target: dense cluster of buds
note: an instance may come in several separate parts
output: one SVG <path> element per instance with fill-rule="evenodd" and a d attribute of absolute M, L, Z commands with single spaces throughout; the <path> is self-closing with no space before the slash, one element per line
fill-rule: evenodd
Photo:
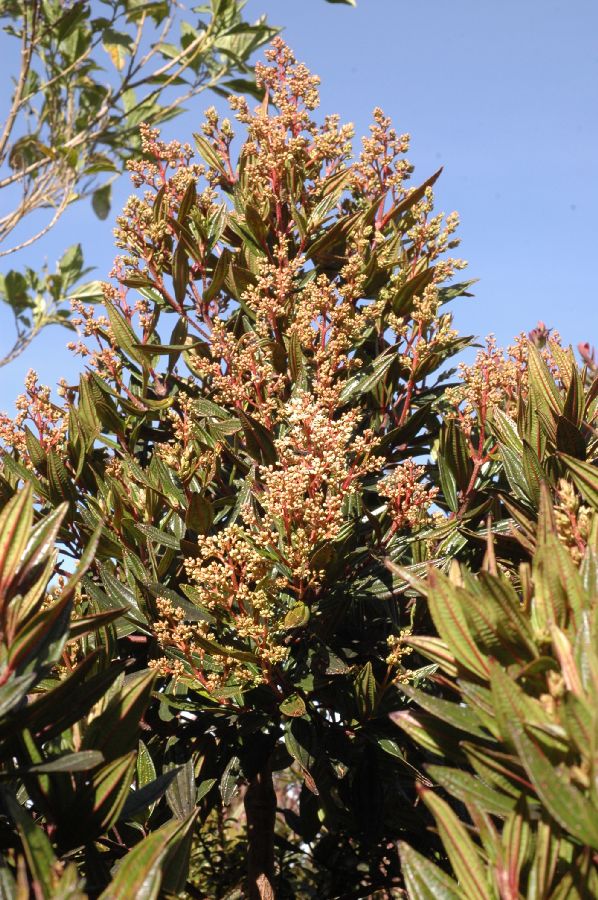
<path fill-rule="evenodd" d="M 554 512 L 558 537 L 568 550 L 574 562 L 579 565 L 584 558 L 590 537 L 595 514 L 590 507 L 582 503 L 572 484 L 564 479 L 560 479 L 557 493 L 557 501 L 555 505 Z"/>
<path fill-rule="evenodd" d="M 465 433 L 469 435 L 476 423 L 485 422 L 492 409 L 497 406 L 510 415 L 515 415 L 519 401 L 527 392 L 527 337 L 522 333 L 506 353 L 496 345 L 496 339 L 492 334 L 486 338 L 486 347 L 478 352 L 473 364 L 459 363 L 460 380 L 457 386 L 448 390 L 446 398 L 452 409 L 451 414 L 457 418 Z"/>
<path fill-rule="evenodd" d="M 397 467 L 380 482 L 380 494 L 388 499 L 388 510 L 391 521 L 391 533 L 407 527 L 413 529 L 425 521 L 429 509 L 438 493 L 438 489 L 434 487 L 428 487 L 422 482 L 425 472 L 425 468 L 415 464 L 413 460 L 407 460 Z"/>
<path fill-rule="evenodd" d="M 337 539 L 345 519 L 343 510 L 366 474 L 380 469 L 382 462 L 374 453 L 375 444 L 372 433 L 355 434 L 359 413 L 350 411 L 335 419 L 309 394 L 301 393 L 284 406 L 286 429 L 275 441 L 277 463 L 258 467 L 259 489 L 256 494 L 257 504 L 247 504 L 241 509 L 239 520 L 216 534 L 199 538 L 197 555 L 186 560 L 185 566 L 196 602 L 214 616 L 220 628 L 207 629 L 206 623 L 184 623 L 179 612 L 162 604 L 158 638 L 164 646 L 176 646 L 210 689 L 227 685 L 265 682 L 276 686 L 275 667 L 286 659 L 288 651 L 281 643 L 284 619 L 294 603 L 309 604 L 316 594 L 325 573 L 312 564 L 315 549 Z M 219 652 L 205 641 L 224 640 L 231 648 L 251 645 L 255 665 L 248 666 L 245 654 Z M 161 671 L 181 675 L 181 665 L 165 658 L 156 663 Z M 206 649 L 210 649 L 210 665 L 218 671 L 202 672 Z"/>
<path fill-rule="evenodd" d="M 25 380 L 25 392 L 17 397 L 15 404 L 18 413 L 13 419 L 5 413 L 0 413 L 0 440 L 9 447 L 16 449 L 27 466 L 32 467 L 28 445 L 26 427 L 35 429 L 41 452 L 46 454 L 52 449 L 63 456 L 65 452 L 68 419 L 64 409 L 52 402 L 50 387 L 39 385 L 37 373 L 30 369 Z M 57 390 L 61 396 L 65 396 L 68 390 L 65 382 L 62 379 Z"/>

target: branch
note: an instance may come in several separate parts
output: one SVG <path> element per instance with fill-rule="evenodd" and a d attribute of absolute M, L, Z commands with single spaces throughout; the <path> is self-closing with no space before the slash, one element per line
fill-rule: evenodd
<path fill-rule="evenodd" d="M 3 357 L 0 357 L 0 368 L 10 363 L 24 352 L 24 351 L 34 339 L 41 329 L 42 325 L 35 325 L 29 332 L 20 335 L 8 354 Z"/>
<path fill-rule="evenodd" d="M 26 5 L 24 9 L 23 45 L 21 52 L 21 67 L 18 82 L 10 109 L 0 141 L 0 164 L 5 159 L 6 147 L 19 110 L 26 80 L 30 69 L 35 37 L 35 28 L 37 20 L 38 6 L 37 0 L 33 0 L 33 5 L 31 23 L 31 37 L 29 43 L 27 38 Z"/>

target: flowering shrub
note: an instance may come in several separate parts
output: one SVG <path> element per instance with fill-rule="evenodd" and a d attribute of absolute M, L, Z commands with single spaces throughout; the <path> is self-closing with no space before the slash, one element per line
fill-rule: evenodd
<path fill-rule="evenodd" d="M 136 189 L 117 224 L 118 255 L 102 311 L 75 303 L 79 339 L 71 346 L 87 366 L 78 385 L 60 384 L 58 404 L 31 374 L 15 422 L 3 417 L 2 495 L 7 499 L 26 481 L 42 516 L 64 503 L 56 534 L 64 560 L 79 559 L 93 537 L 94 555 L 78 589 L 77 602 L 86 614 L 110 617 L 92 639 L 111 661 L 123 660 L 153 693 L 143 717 L 131 793 L 116 824 L 108 818 L 102 840 L 112 863 L 127 850 L 120 883 L 170 885 L 171 871 L 149 863 L 166 833 L 191 896 L 242 891 L 248 896 L 370 896 L 403 888 L 397 841 L 406 853 L 433 856 L 448 871 L 455 863 L 442 834 L 430 835 L 432 803 L 418 803 L 418 787 L 445 783 L 435 769 L 424 773 L 433 741 L 437 755 L 468 765 L 453 736 L 431 724 L 428 738 L 412 707 L 430 694 L 461 690 L 460 672 L 483 676 L 466 661 L 496 650 L 482 610 L 470 643 L 449 640 L 431 595 L 442 576 L 421 581 L 429 566 L 450 571 L 477 596 L 469 571 L 487 570 L 522 595 L 508 615 L 532 615 L 529 561 L 544 540 L 549 505 L 552 539 L 574 566 L 584 564 L 596 540 L 595 389 L 588 374 L 544 327 L 502 355 L 492 340 L 454 383 L 445 363 L 469 342 L 455 333 L 446 303 L 467 292 L 471 282 L 450 283 L 463 263 L 454 257 L 456 217 L 433 214 L 432 178 L 411 188 L 407 135 L 398 135 L 380 109 L 359 154 L 352 150 L 352 129 L 333 116 L 314 122 L 318 81 L 277 38 L 255 73 L 265 99 L 253 112 L 243 97 L 231 102 L 245 140 L 211 109 L 194 145 L 162 142 L 154 129 L 142 128 L 143 157 L 130 166 Z M 483 720 L 474 730 L 483 744 L 508 739 Z M 431 882 L 455 891 L 447 871 L 428 869 Z M 226 857 L 209 883 L 210 859 Z M 406 880 L 415 897 L 421 885 L 411 873 Z M 534 699 L 552 689 L 533 681 Z M 538 636 L 539 659 L 552 637 Z M 72 663 L 84 658 L 85 646 L 75 646 Z M 248 874 L 238 874 L 243 853 Z"/>
<path fill-rule="evenodd" d="M 359 154 L 352 154 L 352 128 L 329 115 L 320 126 L 310 116 L 318 104 L 318 81 L 278 38 L 255 71 L 265 101 L 253 112 L 241 97 L 230 104 L 247 136 L 238 148 L 231 123 L 210 110 L 194 145 L 162 142 L 154 129 L 142 127 L 143 157 L 129 166 L 138 193 L 128 201 L 117 227 L 118 257 L 105 291 L 105 314 L 76 300 L 74 320 L 81 334 L 71 347 L 87 364 L 78 386 L 61 385 L 62 403 L 55 406 L 32 374 L 15 423 L 3 418 L 5 490 L 29 480 L 43 509 L 63 500 L 69 504 L 60 536 L 66 554 L 76 557 L 94 529 L 101 529 L 94 561 L 82 587 L 82 599 L 98 610 L 126 607 L 123 623 L 111 627 L 112 653 L 127 656 L 135 648 L 135 667 L 150 666 L 161 678 L 160 717 L 180 723 L 178 740 L 196 774 L 202 766 L 206 811 L 229 799 L 236 782 L 245 783 L 249 836 L 253 835 L 252 796 L 273 809 L 272 772 L 294 771 L 295 810 L 287 816 L 288 835 L 317 847 L 335 834 L 336 858 L 327 875 L 331 892 L 358 876 L 369 891 L 383 879 L 396 879 L 396 861 L 387 860 L 387 841 L 423 827 L 401 798 L 412 795 L 410 769 L 385 714 L 396 704 L 401 653 L 392 648 L 410 620 L 396 605 L 386 555 L 409 565 L 425 559 L 429 545 L 417 537 L 428 524 L 439 490 L 429 484 L 427 455 L 438 432 L 438 403 L 443 391 L 442 364 L 467 343 L 454 332 L 445 303 L 467 290 L 468 284 L 444 285 L 464 263 L 450 256 L 458 218 L 433 214 L 432 178 L 417 188 L 409 187 L 408 135 L 398 135 L 380 109 Z M 249 840 L 250 894 L 273 880 L 272 832 Z M 368 797 L 374 771 L 389 788 Z"/>
<path fill-rule="evenodd" d="M 475 559 L 476 544 L 486 547 L 480 572 L 452 561 L 447 575 L 430 569 L 426 582 L 403 570 L 402 575 L 416 591 L 425 594 L 435 632 L 404 636 L 403 645 L 434 664 L 425 691 L 402 686 L 413 707 L 393 714 L 394 721 L 422 747 L 430 762 L 425 768 L 435 790 L 420 785 L 423 801 L 433 814 L 450 875 L 408 843 L 400 844 L 403 872 L 409 896 L 420 897 L 441 889 L 447 897 L 592 897 L 598 893 L 598 846 L 596 778 L 598 571 L 598 451 L 595 424 L 598 413 L 598 384 L 553 337 L 545 346 L 546 363 L 532 340 L 515 370 L 491 345 L 489 356 L 496 361 L 489 390 L 486 353 L 466 372 L 461 389 L 476 435 L 484 435 L 483 448 L 489 464 L 470 479 L 471 503 L 490 513 L 485 536 L 454 521 L 463 539 L 452 550 L 464 559 Z M 473 444 L 470 462 L 474 472 L 478 449 Z M 514 378 L 520 390 L 511 394 Z"/>

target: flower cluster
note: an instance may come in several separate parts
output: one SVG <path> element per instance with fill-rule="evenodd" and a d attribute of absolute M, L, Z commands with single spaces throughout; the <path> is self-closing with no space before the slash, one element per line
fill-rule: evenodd
<path fill-rule="evenodd" d="M 282 549 L 285 564 L 292 572 L 296 585 L 301 585 L 305 579 L 313 586 L 314 573 L 309 573 L 309 556 L 319 544 L 336 539 L 343 521 L 343 505 L 357 489 L 364 475 L 379 468 L 382 461 L 374 455 L 374 439 L 370 431 L 356 436 L 359 413 L 353 410 L 333 419 L 316 399 L 304 392 L 289 400 L 285 410 L 287 429 L 275 442 L 278 460 L 275 465 L 260 469 L 263 486 L 259 499 L 267 518 L 282 535 Z"/>
<path fill-rule="evenodd" d="M 416 465 L 412 459 L 409 459 L 397 466 L 386 476 L 381 481 L 379 491 L 382 496 L 388 499 L 388 511 L 391 521 L 391 533 L 404 528 L 416 529 L 427 517 L 428 511 L 438 493 L 438 489 L 434 487 L 427 487 L 422 481 L 425 471 L 425 467 Z"/>
<path fill-rule="evenodd" d="M 33 425 L 39 444 L 39 452 L 44 455 L 54 450 L 61 456 L 66 456 L 66 440 L 68 425 L 68 417 L 64 409 L 52 402 L 50 387 L 39 385 L 37 373 L 30 369 L 25 379 L 25 392 L 17 397 L 15 404 L 18 412 L 14 419 L 4 413 L 0 413 L 0 440 L 7 446 L 17 451 L 25 465 L 33 469 L 33 464 L 28 446 L 26 428 L 28 424 Z M 62 380 L 57 391 L 63 396 L 68 395 L 68 387 Z"/>
<path fill-rule="evenodd" d="M 560 541 L 564 544 L 575 563 L 579 565 L 584 557 L 590 536 L 594 517 L 590 507 L 581 503 L 580 499 L 572 484 L 564 479 L 560 479 L 557 494 L 557 501 L 554 508 L 557 532 Z"/>
<path fill-rule="evenodd" d="M 486 338 L 486 347 L 478 352 L 473 363 L 469 365 L 464 363 L 459 364 L 460 381 L 458 386 L 447 391 L 446 400 L 453 408 L 451 414 L 458 419 L 465 432 L 469 435 L 476 421 L 485 421 L 492 408 L 498 405 L 506 414 L 515 415 L 520 398 L 527 396 L 527 337 L 522 333 L 505 354 L 503 350 L 497 347 L 495 338 L 492 334 Z"/>
<path fill-rule="evenodd" d="M 215 319 L 212 324 L 209 358 L 192 353 L 193 371 L 209 386 L 214 401 L 226 407 L 245 409 L 259 421 L 269 424 L 287 383 L 286 375 L 277 370 L 274 364 L 273 349 L 254 332 L 249 332 L 238 337 L 231 333 L 219 319 Z"/>
<path fill-rule="evenodd" d="M 230 100 L 238 120 L 247 126 L 247 139 L 242 151 L 245 162 L 246 179 L 258 208 L 266 201 L 272 201 L 282 215 L 282 203 L 287 199 L 286 172 L 292 170 L 300 171 L 306 169 L 311 181 L 311 191 L 317 193 L 321 185 L 321 169 L 328 161 L 337 166 L 349 155 L 353 126 L 340 126 L 337 116 L 328 116 L 320 128 L 311 119 L 308 113 L 319 105 L 318 78 L 310 73 L 303 64 L 297 63 L 292 52 L 280 38 L 276 38 L 266 53 L 270 66 L 259 64 L 255 67 L 257 84 L 266 89 L 266 102 L 270 101 L 276 108 L 276 115 L 268 116 L 265 104 L 252 114 L 245 98 L 237 97 Z"/>
<path fill-rule="evenodd" d="M 275 441 L 277 460 L 274 465 L 257 467 L 256 503 L 243 506 L 238 522 L 228 525 L 217 534 L 199 537 L 197 555 L 185 561 L 186 572 L 193 587 L 194 602 L 217 621 L 207 634 L 205 624 L 185 624 L 181 612 L 162 611 L 158 637 L 163 646 L 176 646 L 188 658 L 193 670 L 201 670 L 206 650 L 210 650 L 211 664 L 218 663 L 218 670 L 202 675 L 211 689 L 230 685 L 263 682 L 276 686 L 275 668 L 287 659 L 288 648 L 280 644 L 284 617 L 295 602 L 310 603 L 326 573 L 313 565 L 314 550 L 338 537 L 344 522 L 347 499 L 355 493 L 364 474 L 380 468 L 381 460 L 374 455 L 374 440 L 370 432 L 356 434 L 358 414 L 350 411 L 335 419 L 309 394 L 303 392 L 285 405 L 285 429 Z M 204 643 L 217 638 L 220 651 Z M 168 662 L 160 661 L 161 671 L 168 669 Z M 419 487 L 413 487 L 419 503 Z M 248 666 L 248 653 L 254 664 Z"/>

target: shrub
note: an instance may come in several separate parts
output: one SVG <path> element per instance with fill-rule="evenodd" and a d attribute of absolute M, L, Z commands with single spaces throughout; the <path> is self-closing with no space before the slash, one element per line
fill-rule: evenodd
<path fill-rule="evenodd" d="M 3 458 L 4 491 L 9 494 L 21 480 L 31 485 L 41 511 L 67 503 L 58 538 L 67 555 L 78 558 L 92 533 L 98 532 L 95 555 L 81 588 L 81 600 L 98 613 L 125 607 L 122 621 L 108 627 L 111 659 L 132 657 L 132 670 L 151 666 L 161 681 L 147 717 L 153 731 L 145 748 L 159 777 L 167 756 L 183 763 L 178 800 L 171 790 L 152 815 L 189 815 L 203 795 L 201 819 L 230 803 L 238 784 L 244 785 L 250 897 L 278 878 L 281 895 L 300 890 L 285 880 L 284 848 L 312 847 L 311 867 L 322 895 L 399 883 L 392 841 L 400 835 L 427 840 L 419 807 L 414 808 L 413 768 L 387 715 L 401 701 L 395 681 L 401 674 L 398 634 L 411 627 L 410 613 L 397 602 L 386 556 L 407 565 L 422 563 L 428 554 L 432 503 L 445 504 L 427 478 L 430 451 L 439 434 L 438 406 L 446 385 L 445 361 L 468 343 L 454 332 L 444 304 L 467 291 L 468 283 L 442 286 L 463 263 L 445 256 L 455 245 L 456 217 L 432 214 L 432 177 L 415 189 L 408 187 L 407 136 L 397 134 L 379 109 L 360 155 L 351 154 L 351 129 L 329 115 L 320 127 L 309 116 L 318 103 L 317 81 L 279 40 L 255 72 L 265 100 L 254 113 L 241 97 L 232 104 L 247 133 L 235 163 L 232 125 L 209 110 L 202 134 L 194 135 L 200 162 L 189 145 L 161 142 L 155 130 L 142 129 L 144 157 L 131 165 L 134 183 L 144 192 L 130 199 L 118 224 L 115 284 L 105 286 L 105 316 L 77 302 L 78 324 L 87 341 L 74 345 L 88 365 L 77 387 L 61 384 L 62 405 L 54 405 L 32 375 L 15 424 L 4 418 L 1 429 L 12 451 Z M 284 804 L 277 838 L 274 834 L 276 807 Z"/>
<path fill-rule="evenodd" d="M 83 888 L 105 898 L 128 895 L 136 888 L 131 873 L 140 852 L 147 853 L 145 840 L 130 858 L 122 859 L 127 845 L 111 840 L 110 835 L 136 817 L 139 824 L 145 820 L 141 815 L 168 787 L 164 778 L 144 783 L 141 757 L 136 761 L 140 721 L 151 695 L 153 674 L 126 673 L 124 664 L 108 658 L 100 633 L 122 614 L 118 609 L 87 615 L 86 601 L 77 594 L 81 578 L 93 558 L 97 533 L 72 574 L 47 590 L 56 562 L 55 542 L 67 509 L 64 503 L 35 523 L 30 485 L 7 502 L 0 515 L 0 621 L 2 668 L 0 688 L 0 760 L 3 864 L 1 872 L 3 896 L 10 897 L 34 895 L 41 898 L 84 897 Z M 153 879 L 177 890 L 181 883 L 172 858 L 196 815 L 158 830 L 152 839 L 160 842 L 160 869 L 154 864 Z M 121 865 L 114 881 L 110 881 L 110 864 Z M 135 779 L 139 790 L 129 793 Z"/>
<path fill-rule="evenodd" d="M 423 800 L 432 811 L 454 881 L 430 859 L 403 843 L 401 853 L 404 875 L 410 896 L 485 897 L 592 897 L 598 893 L 598 845 L 596 781 L 596 745 L 598 697 L 597 614 L 598 588 L 598 479 L 595 428 L 598 386 L 577 369 L 572 353 L 553 340 L 542 355 L 533 344 L 524 346 L 525 358 L 514 366 L 492 346 L 467 369 L 459 392 L 468 418 L 461 447 L 474 447 L 460 485 L 475 485 L 477 504 L 485 494 L 487 508 L 503 519 L 489 523 L 483 569 L 476 573 L 453 562 L 448 577 L 431 568 L 426 582 L 402 573 L 426 598 L 437 634 L 408 638 L 406 643 L 436 664 L 425 690 L 402 687 L 415 706 L 392 715 L 395 721 L 429 756 L 428 775 L 449 797 L 448 803 L 437 790 L 421 789 Z M 439 462 L 447 484 L 459 477 L 449 450 L 448 459 Z M 486 471 L 474 480 L 473 471 L 481 458 Z M 480 390 L 493 393 L 488 404 L 481 400 Z M 462 509 L 468 498 L 467 489 L 461 497 Z"/>
<path fill-rule="evenodd" d="M 119 220 L 113 282 L 104 286 L 104 312 L 75 303 L 81 340 L 72 347 L 87 363 L 78 385 L 59 384 L 60 403 L 30 374 L 16 420 L 1 418 L 5 547 L 11 547 L 11 522 L 20 522 L 10 579 L 46 534 L 35 594 L 14 582 L 7 609 L 24 611 L 18 625 L 40 659 L 25 671 L 11 666 L 22 639 L 6 629 L 5 684 L 19 736 L 12 737 L 4 769 L 14 779 L 4 801 L 9 840 L 6 878 L 35 884 L 45 853 L 52 871 L 102 896 L 376 897 L 407 889 L 411 896 L 584 897 L 596 893 L 595 759 L 596 701 L 597 383 L 545 329 L 520 337 L 505 356 L 490 342 L 454 381 L 446 362 L 470 341 L 457 335 L 444 304 L 467 292 L 471 282 L 448 283 L 463 263 L 450 258 L 457 218 L 433 215 L 432 178 L 410 189 L 407 136 L 397 134 L 379 109 L 359 156 L 351 151 L 352 130 L 333 116 L 314 124 L 318 80 L 276 39 L 255 76 L 265 99 L 253 113 L 242 97 L 231 102 L 246 135 L 239 147 L 231 123 L 210 110 L 193 149 L 142 127 L 143 157 L 130 165 L 137 189 Z M 79 679 L 83 698 L 65 718 L 54 700 Z M 59 764 L 89 767 L 68 775 L 34 768 Z M 49 800 L 41 793 L 56 779 L 68 785 Z M 105 781 L 110 798 L 105 814 L 96 792 Z M 73 580 L 45 586 L 78 564 Z M 61 553 L 58 568 L 48 552 L 53 541 Z M 36 537 L 22 556 L 34 520 Z"/>

